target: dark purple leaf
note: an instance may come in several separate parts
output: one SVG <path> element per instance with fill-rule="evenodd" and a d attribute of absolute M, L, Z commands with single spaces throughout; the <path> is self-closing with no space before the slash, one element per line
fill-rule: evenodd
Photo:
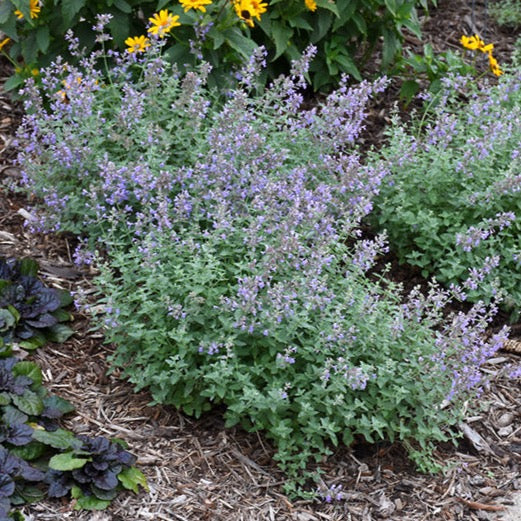
<path fill-rule="evenodd" d="M 13 445 L 18 446 L 22 446 L 27 444 L 32 441 L 32 437 L 33 429 L 28 425 L 23 423 L 19 423 L 8 426 L 5 426 L 7 431 L 6 435 L 5 440 Z"/>
<path fill-rule="evenodd" d="M 113 472 L 105 472 L 93 480 L 94 485 L 99 488 L 103 490 L 111 490 L 117 487 L 119 482 L 118 483 L 117 475 Z"/>
<path fill-rule="evenodd" d="M 13 493 L 15 489 L 15 484 L 13 480 L 9 474 L 2 473 L 0 476 L 0 498 L 6 498 L 10 497 Z"/>
<path fill-rule="evenodd" d="M 43 472 L 31 466 L 23 460 L 19 460 L 21 461 L 21 466 L 19 474 L 22 477 L 26 480 L 31 481 L 41 481 L 44 479 L 45 475 Z"/>
<path fill-rule="evenodd" d="M 52 315 L 48 313 L 43 313 L 45 314 L 38 315 L 36 319 L 27 319 L 26 322 L 29 326 L 37 328 L 41 328 L 50 327 L 58 323 L 58 320 Z"/>
<path fill-rule="evenodd" d="M 48 492 L 48 497 L 56 497 L 56 498 L 65 496 L 71 489 L 75 481 L 72 480 L 70 472 L 65 472 L 49 469 L 45 475 L 44 482 L 49 485 Z"/>

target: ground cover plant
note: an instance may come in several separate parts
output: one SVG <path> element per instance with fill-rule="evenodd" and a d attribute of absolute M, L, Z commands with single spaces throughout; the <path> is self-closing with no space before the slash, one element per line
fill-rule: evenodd
<path fill-rule="evenodd" d="M 0 6 L 0 32 L 6 36 L 0 40 L 0 47 L 13 63 L 17 72 L 5 85 L 5 89 L 14 89 L 20 86 L 25 78 L 37 75 L 40 68 L 47 66 L 59 55 L 66 55 L 68 51 L 65 36 L 68 30 L 73 30 L 81 45 L 91 51 L 100 40 L 120 50 L 126 47 L 146 45 L 150 36 L 166 37 L 168 58 L 179 65 L 195 64 L 201 57 L 213 66 L 210 80 L 219 85 L 229 83 L 236 66 L 249 57 L 256 46 L 263 45 L 269 52 L 269 66 L 263 73 L 272 79 L 289 66 L 289 61 L 300 55 L 309 43 L 317 45 L 317 54 L 309 72 L 315 89 L 338 83 L 342 73 L 348 73 L 360 79 L 359 67 L 377 55 L 381 56 L 382 70 L 386 70 L 401 53 L 405 32 L 411 32 L 420 37 L 420 25 L 416 8 L 427 9 L 428 0 L 273 0 L 266 2 L 255 0 L 146 0 L 100 0 L 94 3 L 83 0 L 5 0 Z M 99 13 L 106 13 L 112 16 L 103 38 L 91 31 Z M 383 39 L 383 47 L 379 48 L 379 40 Z"/>
<path fill-rule="evenodd" d="M 33 259 L 0 259 L 0 297 L 10 318 L 5 321 L 6 327 L 0 340 L 0 520 L 24 519 L 20 512 L 12 510 L 26 503 L 38 501 L 45 497 L 56 498 L 71 495 L 76 501 L 76 508 L 105 509 L 121 490 L 126 489 L 138 492 L 138 486 L 146 487 L 144 476 L 134 465 L 136 459 L 119 442 L 100 437 L 77 436 L 60 426 L 59 419 L 75 410 L 71 403 L 48 392 L 43 385 L 42 372 L 37 364 L 14 355 L 23 346 L 33 349 L 42 345 L 48 338 L 61 343 L 70 333 L 60 332 L 46 336 L 41 332 L 60 324 L 54 314 L 58 311 L 69 319 L 69 314 L 62 309 L 73 300 L 66 292 L 46 287 L 37 277 L 38 265 Z M 37 334 L 38 342 L 32 342 Z"/>
<path fill-rule="evenodd" d="M 500 291 L 504 294 L 503 306 L 517 316 L 521 306 L 521 208 L 520 189 L 521 97 L 519 72 L 514 71 L 496 85 L 475 86 L 470 78 L 446 80 L 444 91 L 428 100 L 433 109 L 427 117 L 418 115 L 410 126 L 404 126 L 397 119 L 388 131 L 389 143 L 374 156 L 380 161 L 382 153 L 392 173 L 383 184 L 371 220 L 379 230 L 387 230 L 391 244 L 401 261 L 421 267 L 425 275 L 432 275 L 447 285 L 464 283 L 470 300 L 489 300 Z"/>
<path fill-rule="evenodd" d="M 43 200 L 42 226 L 83 234 L 87 248 L 77 252 L 78 261 L 91 262 L 93 249 L 101 248 L 99 294 L 105 313 L 98 320 L 117 349 L 112 361 L 137 388 L 148 387 L 157 402 L 171 404 L 196 417 L 217 404 L 224 405 L 227 425 L 239 424 L 249 431 L 262 431 L 276 443 L 278 463 L 289 474 L 288 491 L 301 494 L 310 485 L 311 471 L 338 443 L 351 444 L 354 439 L 403 441 L 421 469 L 433 469 L 429 454 L 435 441 L 455 438 L 449 427 L 461 419 L 463 402 L 480 391 L 480 365 L 502 345 L 506 331 L 484 338 L 494 310 L 477 303 L 468 313 L 443 314 L 444 305 L 463 288 L 448 292 L 432 286 L 426 296 L 416 289 L 405 300 L 395 285 L 366 276 L 378 254 L 386 249 L 383 236 L 372 241 L 360 237 L 359 222 L 372 210 L 372 201 L 387 173 L 384 162 L 363 166 L 355 144 L 363 125 L 368 99 L 385 89 L 385 79 L 348 88 L 346 81 L 319 106 L 308 110 L 302 106 L 306 71 L 315 50 L 311 47 L 286 76 L 280 77 L 266 90 L 257 86 L 265 55 L 257 52 L 241 73 L 241 83 L 224 101 L 205 87 L 208 65 L 182 75 L 161 58 L 159 45 L 153 43 L 141 54 L 114 55 L 118 65 L 104 82 L 91 55 L 80 69 L 59 61 L 42 75 L 43 92 L 29 82 L 25 90 L 27 115 L 18 137 L 25 143 L 20 156 L 27 188 Z"/>
<path fill-rule="evenodd" d="M 37 277 L 38 265 L 33 259 L 25 259 L 21 260 L 0 258 L 0 337 L 6 345 L 16 341 L 25 349 L 35 349 L 50 340 L 63 343 L 72 333 L 72 329 L 63 323 L 71 320 L 71 315 L 63 309 L 72 303 L 72 298 L 68 292 L 45 286 Z"/>

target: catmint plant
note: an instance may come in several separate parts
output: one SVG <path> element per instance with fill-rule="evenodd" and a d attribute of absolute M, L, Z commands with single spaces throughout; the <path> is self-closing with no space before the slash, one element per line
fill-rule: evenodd
<path fill-rule="evenodd" d="M 239 84 L 223 99 L 206 87 L 208 65 L 182 75 L 162 61 L 160 49 L 152 45 L 140 57 L 112 55 L 117 64 L 105 83 L 91 60 L 78 69 L 59 61 L 43 74 L 43 93 L 29 83 L 25 91 L 27 114 L 18 138 L 29 141 L 19 159 L 28 188 L 42 198 L 42 226 L 81 233 L 102 271 L 96 282 L 105 314 L 97 318 L 109 341 L 117 346 L 111 363 L 139 389 L 148 387 L 155 401 L 173 405 L 197 417 L 217 404 L 224 404 L 226 424 L 264 432 L 277 445 L 276 459 L 289 476 L 288 491 L 301 494 L 313 476 L 308 465 L 322 460 L 338 443 L 351 444 L 357 435 L 371 442 L 384 439 L 405 441 L 419 465 L 428 469 L 433 442 L 455 436 L 446 428 L 461 419 L 463 402 L 476 393 L 483 381 L 479 367 L 505 340 L 505 330 L 488 339 L 483 335 L 495 311 L 479 303 L 466 314 L 445 315 L 446 304 L 465 288 L 445 290 L 433 285 L 426 295 L 417 290 L 404 299 L 399 286 L 366 274 L 387 247 L 383 235 L 371 241 L 361 236 L 360 223 L 372 210 L 374 198 L 389 174 L 385 162 L 362 163 L 356 144 L 364 125 L 369 100 L 386 88 L 386 78 L 350 86 L 347 78 L 319 105 L 304 107 L 303 91 L 313 47 L 294 63 L 289 75 L 277 78 L 267 89 L 260 89 L 257 79 L 265 58 L 259 50 L 240 74 Z"/>
<path fill-rule="evenodd" d="M 501 78 L 497 86 L 485 84 L 481 88 L 464 78 L 447 79 L 443 92 L 429 101 L 432 110 L 406 127 L 397 120 L 387 132 L 389 143 L 373 155 L 378 163 L 383 155 L 392 173 L 382 185 L 371 220 L 377 229 L 388 231 L 390 243 L 401 261 L 421 267 L 424 275 L 432 275 L 445 284 L 462 284 L 467 290 L 469 299 L 490 301 L 499 292 L 503 294 L 503 307 L 518 316 L 521 299 L 521 266 L 519 259 L 521 248 L 521 228 L 519 194 L 521 187 L 520 163 L 521 123 L 521 96 L 519 71 Z"/>

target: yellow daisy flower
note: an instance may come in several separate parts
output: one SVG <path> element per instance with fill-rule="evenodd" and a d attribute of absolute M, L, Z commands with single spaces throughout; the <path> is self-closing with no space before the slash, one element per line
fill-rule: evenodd
<path fill-rule="evenodd" d="M 464 35 L 461 37 L 460 42 L 462 46 L 470 50 L 476 50 L 481 47 L 479 46 L 484 46 L 484 42 L 480 39 L 478 35 L 476 33 L 476 35 L 469 37 L 468 37 Z"/>
<path fill-rule="evenodd" d="M 30 18 L 33 19 L 37 18 L 41 10 L 41 1 L 39 0 L 29 0 L 29 2 Z M 24 17 L 23 13 L 19 10 L 15 10 L 14 14 L 16 15 L 18 19 L 23 19 Z"/>
<path fill-rule="evenodd" d="M 128 47 L 126 52 L 132 53 L 136 53 L 145 52 L 146 48 L 150 46 L 150 40 L 143 35 L 140 36 L 130 37 L 125 40 L 125 43 Z"/>
<path fill-rule="evenodd" d="M 490 68 L 492 73 L 498 77 L 503 74 L 503 72 L 500 68 L 497 61 L 493 56 L 491 52 L 488 55 Z"/>
<path fill-rule="evenodd" d="M 148 33 L 156 35 L 162 39 L 172 28 L 182 25 L 178 22 L 179 16 L 169 13 L 167 9 L 159 11 L 161 12 L 154 14 L 154 16 L 148 19 L 152 24 L 148 31 Z"/>
<path fill-rule="evenodd" d="M 209 5 L 212 4 L 212 0 L 179 0 L 181 5 L 184 9 L 184 13 L 191 9 L 197 9 L 203 12 L 203 13 L 207 11 L 206 10 L 205 5 Z"/>
<path fill-rule="evenodd" d="M 257 0 L 234 0 L 234 6 L 237 16 L 242 20 L 250 27 L 254 27 L 253 17 L 260 21 L 260 15 L 267 11 L 267 3 Z"/>
<path fill-rule="evenodd" d="M 0 43 L 0 50 L 2 50 L 4 46 L 5 46 L 12 40 L 9 38 L 4 38 Z"/>
<path fill-rule="evenodd" d="M 305 4 L 308 9 L 313 12 L 316 11 L 317 7 L 315 0 L 305 0 Z"/>

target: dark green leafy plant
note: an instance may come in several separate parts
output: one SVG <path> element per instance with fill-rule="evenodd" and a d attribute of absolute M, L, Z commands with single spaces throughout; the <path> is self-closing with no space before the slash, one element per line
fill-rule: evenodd
<path fill-rule="evenodd" d="M 65 291 L 47 287 L 37 278 L 38 266 L 37 261 L 26 259 L 20 261 L 12 259 L 8 260 L 0 258 L 0 336 L 6 344 L 16 341 L 26 349 L 34 349 L 41 346 L 50 340 L 58 342 L 64 342 L 74 331 L 62 323 L 72 319 L 71 315 L 63 309 L 69 305 L 72 301 L 70 294 Z"/>
<path fill-rule="evenodd" d="M 135 459 L 120 443 L 100 437 L 75 436 L 72 432 L 59 427 L 58 420 L 75 409 L 70 403 L 57 396 L 50 395 L 42 385 L 42 374 L 36 363 L 9 357 L 0 359 L 0 521 L 6 518 L 11 508 L 30 502 L 38 501 L 44 497 L 62 497 L 70 493 L 77 500 L 75 508 L 94 509 L 105 508 L 121 489 L 128 489 L 138 493 L 138 486 L 146 487 L 146 481 L 142 473 L 133 466 Z"/>
<path fill-rule="evenodd" d="M 53 497 L 61 497 L 70 492 L 77 501 L 80 508 L 95 509 L 105 508 L 116 496 L 121 487 L 133 489 L 139 485 L 145 487 L 146 483 L 142 474 L 136 473 L 136 469 L 130 469 L 137 459 L 118 444 L 103 437 L 90 438 L 86 436 L 77 436 L 80 444 L 63 453 L 53 456 L 49 462 L 49 469 L 46 479 L 49 484 L 48 496 Z"/>
<path fill-rule="evenodd" d="M 291 60 L 296 59 L 310 43 L 318 48 L 316 58 L 309 72 L 315 90 L 337 84 L 342 74 L 346 73 L 357 79 L 361 79 L 360 69 L 366 61 L 374 58 L 376 49 L 381 57 L 381 71 L 387 71 L 395 59 L 400 56 L 405 30 L 420 36 L 420 25 L 416 10 L 418 6 L 427 10 L 428 0 L 319 0 L 307 3 L 303 0 L 271 0 L 263 3 L 268 7 L 257 17 L 253 12 L 241 20 L 231 0 L 216 0 L 205 6 L 205 12 L 189 8 L 186 13 L 178 0 L 98 0 L 92 3 L 85 0 L 46 0 L 43 4 L 37 0 L 5 0 L 0 6 L 0 29 L 7 37 L 2 49 L 16 66 L 16 75 L 7 81 L 5 89 L 19 88 L 26 78 L 37 75 L 40 68 L 47 66 L 59 55 L 70 57 L 64 37 L 69 28 L 79 40 L 79 47 L 91 51 L 98 41 L 93 26 L 97 25 L 97 16 L 103 13 L 112 15 L 106 31 L 112 40 L 103 44 L 124 50 L 126 38 L 146 35 L 148 19 L 156 12 L 166 8 L 177 18 L 179 25 L 170 33 L 166 50 L 170 60 L 182 67 L 186 64 L 193 65 L 200 57 L 212 65 L 211 84 L 226 89 L 230 86 L 230 72 L 250 57 L 257 45 L 267 48 L 269 65 L 265 77 L 275 78 L 282 72 L 288 72 Z"/>
<path fill-rule="evenodd" d="M 446 77 L 449 73 L 454 74 L 465 75 L 476 74 L 476 68 L 470 64 L 467 64 L 460 54 L 450 51 L 435 53 L 430 43 L 423 46 L 423 55 L 413 53 L 408 51 L 407 56 L 399 58 L 392 71 L 392 75 L 400 76 L 403 80 L 400 90 L 400 98 L 408 105 L 414 97 L 422 88 L 422 83 L 426 84 L 427 89 L 431 94 L 435 94 L 439 92 L 442 86 L 441 80 Z"/>

